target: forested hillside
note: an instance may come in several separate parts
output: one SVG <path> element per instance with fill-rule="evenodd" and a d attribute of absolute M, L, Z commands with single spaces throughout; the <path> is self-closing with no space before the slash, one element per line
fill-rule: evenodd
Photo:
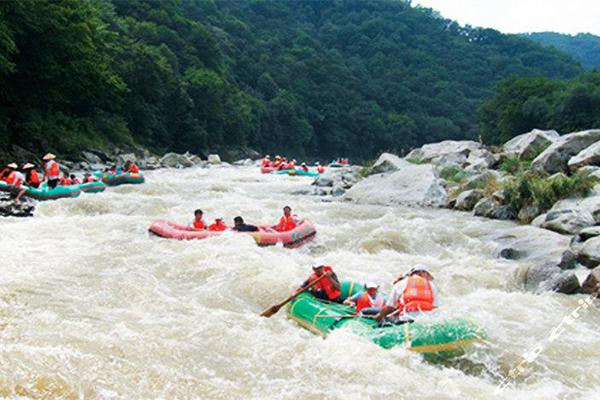
<path fill-rule="evenodd" d="M 525 34 L 525 36 L 545 46 L 552 46 L 565 52 L 581 63 L 584 68 L 589 69 L 595 69 L 600 70 L 600 37 L 587 33 L 582 33 L 575 35 L 562 34 L 554 32 L 540 32 L 536 33 Z"/>
<path fill-rule="evenodd" d="M 14 144 L 39 152 L 48 150 L 63 154 L 75 153 L 86 147 L 143 145 L 158 151 L 168 150 L 197 152 L 247 145 L 266 152 L 288 152 L 295 155 L 372 157 L 380 150 L 398 150 L 445 138 L 475 138 L 478 134 L 478 109 L 483 100 L 493 95 L 496 83 L 512 75 L 570 79 L 582 71 L 579 65 L 563 53 L 543 47 L 524 38 L 487 29 L 465 29 L 428 9 L 416 8 L 401 0 L 364 1 L 360 0 L 233 1 L 175 0 L 148 1 L 138 0 L 0 1 L 0 151 L 10 152 Z"/>

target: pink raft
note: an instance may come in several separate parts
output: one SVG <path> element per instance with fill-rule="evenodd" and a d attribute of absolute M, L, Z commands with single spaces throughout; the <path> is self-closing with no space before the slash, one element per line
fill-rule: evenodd
<path fill-rule="evenodd" d="M 316 230 L 312 224 L 308 221 L 301 221 L 295 229 L 285 232 L 281 232 L 275 231 L 271 226 L 263 225 L 258 227 L 260 231 L 254 232 L 240 232 L 240 234 L 251 235 L 259 246 L 271 246 L 281 242 L 285 248 L 297 248 L 313 240 L 316 235 Z M 204 239 L 215 236 L 220 236 L 223 232 L 216 232 L 205 230 L 195 230 L 187 226 L 174 223 L 167 221 L 161 220 L 153 223 L 149 228 L 149 232 L 155 235 L 165 238 L 183 240 Z"/>

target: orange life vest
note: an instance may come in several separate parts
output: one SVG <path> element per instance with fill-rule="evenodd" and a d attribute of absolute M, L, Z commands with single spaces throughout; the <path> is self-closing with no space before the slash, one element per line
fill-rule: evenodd
<path fill-rule="evenodd" d="M 293 217 L 292 216 L 286 217 L 287 216 L 282 216 L 278 225 L 276 229 L 277 231 L 282 232 L 288 231 L 293 229 L 296 227 L 296 223 Z"/>
<path fill-rule="evenodd" d="M 341 294 L 340 290 L 334 289 L 333 285 L 329 277 L 325 277 L 313 286 L 314 289 L 320 290 L 324 291 L 329 299 L 332 300 L 337 299 Z M 321 276 L 317 276 L 314 272 L 309 279 L 309 285 Z M 333 271 L 332 266 L 324 266 L 324 272 Z"/>
<path fill-rule="evenodd" d="M 0 180 L 5 181 L 6 181 L 7 178 L 9 173 L 9 168 L 4 168 L 0 173 Z"/>
<path fill-rule="evenodd" d="M 138 174 L 139 172 L 139 168 L 136 163 L 131 163 L 127 171 L 128 172 L 134 174 Z"/>
<path fill-rule="evenodd" d="M 72 185 L 73 182 L 72 181 L 70 178 L 64 178 L 60 180 L 59 184 L 62 186 L 67 186 Z"/>
<path fill-rule="evenodd" d="M 356 305 L 356 313 L 358 314 L 362 309 L 374 307 L 379 308 L 383 308 L 385 303 L 382 297 L 376 295 L 375 301 L 372 303 L 371 298 L 367 292 L 368 291 L 364 291 L 362 295 L 358 299 Z"/>
<path fill-rule="evenodd" d="M 40 182 L 40 180 L 38 172 L 34 169 L 33 168 L 30 172 L 29 177 L 27 181 L 28 184 L 39 184 Z"/>
<path fill-rule="evenodd" d="M 8 176 L 6 180 L 6 183 L 10 185 L 19 186 L 24 178 L 22 174 L 17 171 L 12 171 Z"/>
<path fill-rule="evenodd" d="M 194 220 L 193 223 L 193 228 L 196 229 L 201 230 L 205 229 L 205 225 L 203 221 L 198 221 Z"/>
<path fill-rule="evenodd" d="M 214 223 L 209 226 L 209 231 L 223 231 L 227 229 L 227 226 L 221 221 L 215 221 Z"/>
<path fill-rule="evenodd" d="M 97 180 L 94 177 L 90 176 L 87 179 L 86 178 L 84 183 L 89 183 L 94 182 Z"/>
<path fill-rule="evenodd" d="M 53 160 L 48 160 L 50 161 L 47 161 L 44 167 L 44 174 L 47 179 L 50 180 L 58 179 L 59 177 L 59 167 L 58 163 Z"/>
<path fill-rule="evenodd" d="M 434 309 L 434 298 L 432 286 L 428 280 L 419 276 L 413 276 L 408 277 L 407 285 L 404 291 L 403 296 L 404 304 L 398 303 L 398 308 L 401 312 L 430 311 Z"/>

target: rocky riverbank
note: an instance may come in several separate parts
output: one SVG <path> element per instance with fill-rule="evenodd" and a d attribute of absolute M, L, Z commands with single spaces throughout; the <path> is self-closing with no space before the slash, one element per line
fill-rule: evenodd
<path fill-rule="evenodd" d="M 531 266 L 520 274 L 525 288 L 532 290 L 553 290 L 565 293 L 597 292 L 600 270 L 589 271 L 600 266 L 600 130 L 591 130 L 560 135 L 555 131 L 534 130 L 514 138 L 500 147 L 489 147 L 473 141 L 446 141 L 427 145 L 412 151 L 404 158 L 384 152 L 370 168 L 361 170 L 363 175 L 368 171 L 368 177 L 354 184 L 344 186 L 343 200 L 367 204 L 445 207 L 482 217 L 506 220 L 515 220 L 526 226 L 517 226 L 488 239 L 498 245 L 498 257 L 528 261 Z M 317 178 L 314 185 L 339 181 L 343 173 L 331 172 L 338 175 Z M 354 170 L 354 179 L 359 174 Z"/>

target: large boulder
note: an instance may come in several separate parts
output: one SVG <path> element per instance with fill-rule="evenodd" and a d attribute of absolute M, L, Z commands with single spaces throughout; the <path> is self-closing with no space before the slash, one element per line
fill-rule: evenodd
<path fill-rule="evenodd" d="M 584 293 L 597 295 L 600 291 L 600 267 L 597 267 L 590 271 L 588 275 L 585 279 L 582 284 L 582 290 Z"/>
<path fill-rule="evenodd" d="M 32 216 L 35 208 L 34 201 L 30 199 L 26 198 L 22 198 L 20 202 L 16 202 L 9 194 L 5 193 L 0 193 L 0 216 L 28 217 Z"/>
<path fill-rule="evenodd" d="M 484 191 L 479 189 L 472 190 L 468 190 L 461 193 L 457 196 L 454 208 L 460 210 L 468 211 L 472 210 L 475 205 L 485 196 Z"/>
<path fill-rule="evenodd" d="M 137 162 L 138 160 L 137 156 L 135 154 L 131 153 L 122 153 L 124 154 L 119 154 L 116 158 L 117 163 L 121 165 L 123 165 L 127 162 Z"/>
<path fill-rule="evenodd" d="M 405 157 L 408 161 L 420 163 L 426 163 L 431 162 L 434 158 L 449 154 L 461 154 L 467 157 L 471 152 L 483 148 L 480 144 L 474 141 L 457 141 L 448 140 L 437 143 L 427 144 L 418 149 L 414 149 Z"/>
<path fill-rule="evenodd" d="M 217 154 L 209 154 L 207 159 L 209 164 L 221 164 L 221 159 L 219 155 Z"/>
<path fill-rule="evenodd" d="M 600 140 L 600 129 L 595 129 L 567 134 L 554 141 L 551 145 L 534 159 L 532 163 L 533 170 L 542 171 L 551 174 L 558 172 L 569 172 L 568 162 L 571 158 L 596 142 Z"/>
<path fill-rule="evenodd" d="M 593 268 L 600 265 L 600 237 L 594 237 L 584 242 L 582 246 L 578 249 L 577 256 L 578 261 L 589 268 Z"/>
<path fill-rule="evenodd" d="M 90 164 L 102 164 L 104 160 L 97 155 L 89 151 L 82 151 L 81 156 L 82 158 Z"/>
<path fill-rule="evenodd" d="M 542 222 L 541 227 L 563 234 L 574 234 L 585 228 L 595 225 L 594 217 L 589 212 L 580 210 L 561 210 L 559 211 L 552 211 L 547 213 L 544 221 Z"/>
<path fill-rule="evenodd" d="M 372 173 L 375 174 L 395 171 L 410 165 L 410 163 L 393 154 L 389 153 L 382 153 L 372 168 Z"/>
<path fill-rule="evenodd" d="M 506 142 L 503 147 L 505 156 L 510 156 L 517 157 L 522 160 L 530 160 L 537 156 L 561 136 L 556 131 L 552 130 L 545 131 L 543 130 L 535 129 L 529 132 L 519 135 Z"/>
<path fill-rule="evenodd" d="M 384 174 L 373 175 L 366 179 L 359 182 L 346 192 L 345 199 L 367 204 L 394 205 L 415 205 L 439 207 L 445 206 L 449 200 L 441 179 L 438 176 L 433 166 L 412 164 L 395 172 Z"/>
<path fill-rule="evenodd" d="M 529 266 L 526 271 L 525 278 L 525 285 L 526 289 L 538 292 L 547 291 L 553 291 L 566 294 L 575 294 L 581 291 L 579 280 L 574 272 L 569 270 L 566 271 L 561 269 L 556 265 L 551 263 Z"/>
<path fill-rule="evenodd" d="M 166 153 L 160 160 L 160 164 L 165 167 L 172 168 L 185 168 L 193 166 L 193 164 L 186 156 L 182 154 L 172 153 Z"/>
<path fill-rule="evenodd" d="M 466 160 L 467 167 L 467 171 L 479 171 L 487 169 L 493 167 L 497 162 L 497 160 L 491 152 L 483 148 L 479 148 L 481 149 L 476 149 L 470 152 Z"/>
<path fill-rule="evenodd" d="M 549 212 L 560 211 L 567 211 L 569 210 L 591 214 L 596 223 L 600 223 L 600 185 L 596 185 L 586 198 L 570 198 L 561 200 L 554 204 L 554 205 Z"/>
<path fill-rule="evenodd" d="M 570 170 L 574 171 L 579 169 L 585 166 L 596 166 L 600 165 L 600 141 L 598 141 L 581 151 L 573 157 L 568 161 L 568 166 Z"/>
<path fill-rule="evenodd" d="M 474 205 L 473 211 L 474 215 L 493 219 L 506 220 L 512 220 L 516 219 L 517 213 L 514 209 L 509 206 L 500 204 L 498 201 L 491 197 L 487 197 L 482 199 Z"/>
<path fill-rule="evenodd" d="M 456 167 L 463 168 L 466 164 L 467 160 L 467 156 L 462 153 L 446 153 L 448 154 L 443 154 L 434 158 L 430 160 L 430 163 L 436 166 L 441 170 L 445 168 L 452 167 Z"/>

